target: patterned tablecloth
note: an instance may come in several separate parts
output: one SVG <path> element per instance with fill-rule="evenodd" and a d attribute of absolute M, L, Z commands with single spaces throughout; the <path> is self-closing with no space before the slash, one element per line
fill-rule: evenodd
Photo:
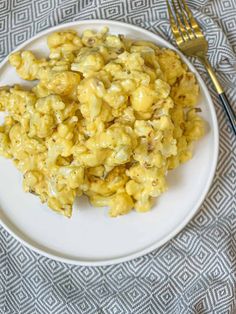
<path fill-rule="evenodd" d="M 201 313 L 236 314 L 236 207 L 235 203 L 236 179 L 236 142 L 226 117 L 219 103 L 211 83 L 199 62 L 193 61 L 209 87 L 215 104 L 220 128 L 220 149 L 218 167 L 212 187 L 201 209 L 183 231 L 161 248 L 147 255 L 123 264 L 96 268 L 73 266 L 54 261 L 33 252 L 23 246 L 0 227 L 0 313 L 8 314 L 21 313 L 25 314 L 42 313 L 84 313 L 88 314 L 99 313 L 121 314 L 126 313 L 139 313 L 143 314 L 154 313 Z M 2 59 L 18 45 L 39 32 L 57 24 L 76 20 L 105 18 L 122 21 L 141 26 L 172 41 L 167 16 L 165 0 L 12 0 L 0 0 L 0 58 Z M 205 31 L 210 45 L 209 57 L 225 86 L 228 96 L 236 111 L 236 73 L 235 69 L 236 61 L 235 53 L 236 47 L 236 0 L 189 0 L 188 2 Z"/>

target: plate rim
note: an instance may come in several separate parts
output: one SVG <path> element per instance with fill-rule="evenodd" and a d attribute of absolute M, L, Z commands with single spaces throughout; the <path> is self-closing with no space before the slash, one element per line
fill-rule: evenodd
<path fill-rule="evenodd" d="M 128 28 L 135 31 L 149 34 L 153 37 L 157 37 L 159 41 L 163 42 L 165 46 L 177 52 L 181 58 L 194 73 L 197 77 L 198 80 L 206 95 L 208 101 L 207 105 L 210 111 L 213 126 L 214 148 L 212 164 L 207 181 L 200 198 L 197 201 L 183 221 L 167 235 L 162 239 L 137 252 L 120 257 L 95 261 L 93 260 L 88 261 L 84 260 L 71 259 L 67 257 L 63 257 L 43 250 L 42 248 L 35 246 L 26 240 L 22 239 L 13 229 L 4 222 L 0 215 L 0 223 L 9 234 L 26 247 L 35 252 L 46 257 L 63 263 L 72 264 L 82 266 L 101 266 L 112 265 L 129 261 L 137 258 L 149 253 L 165 244 L 179 233 L 190 221 L 200 208 L 206 198 L 212 184 L 215 174 L 218 161 L 219 151 L 219 129 L 218 122 L 214 105 L 211 95 L 204 81 L 195 67 L 185 55 L 169 42 L 158 34 L 138 26 L 124 22 L 114 20 L 102 19 L 85 19 L 56 25 L 49 28 L 38 33 L 21 44 L 7 55 L 0 64 L 0 70 L 8 61 L 9 54 L 20 50 L 32 42 L 54 31 L 67 28 L 72 28 L 76 26 L 84 25 L 93 23 L 97 25 L 105 26 L 104 24 L 119 26 Z"/>

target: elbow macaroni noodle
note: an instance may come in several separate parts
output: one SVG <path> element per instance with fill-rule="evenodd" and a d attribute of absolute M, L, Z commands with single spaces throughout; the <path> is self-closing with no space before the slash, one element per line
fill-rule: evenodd
<path fill-rule="evenodd" d="M 31 51 L 19 51 L 10 55 L 9 61 L 20 77 L 26 80 L 35 80 L 36 84 L 31 90 L 24 90 L 20 85 L 0 89 L 0 110 L 7 113 L 4 124 L 0 126 L 0 154 L 7 158 L 11 158 L 16 166 L 23 174 L 23 184 L 24 190 L 35 194 L 50 207 L 68 217 L 72 215 L 72 207 L 76 196 L 87 195 L 94 206 L 106 206 L 110 208 L 109 213 L 112 217 L 125 214 L 134 209 L 140 213 L 150 210 L 154 198 L 167 190 L 166 177 L 168 171 L 175 168 L 192 157 L 191 145 L 204 134 L 204 124 L 195 107 L 199 92 L 199 88 L 194 75 L 188 69 L 175 52 L 168 49 L 158 47 L 151 42 L 130 40 L 122 35 L 109 35 L 107 27 L 97 33 L 87 29 L 80 37 L 74 30 L 49 34 L 47 41 L 50 52 L 48 59 L 37 59 Z"/>

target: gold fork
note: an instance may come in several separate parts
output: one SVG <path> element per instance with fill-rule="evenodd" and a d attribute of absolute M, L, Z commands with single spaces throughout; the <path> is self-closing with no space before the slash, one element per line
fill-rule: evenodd
<path fill-rule="evenodd" d="M 202 63 L 205 67 L 215 87 L 218 94 L 220 100 L 223 106 L 228 117 L 234 132 L 236 135 L 236 116 L 233 110 L 215 73 L 207 58 L 208 44 L 200 27 L 193 15 L 191 11 L 187 5 L 185 0 L 170 0 L 172 4 L 172 9 L 168 0 L 166 0 L 171 28 L 175 38 L 177 44 L 179 48 L 185 55 L 197 57 Z"/>

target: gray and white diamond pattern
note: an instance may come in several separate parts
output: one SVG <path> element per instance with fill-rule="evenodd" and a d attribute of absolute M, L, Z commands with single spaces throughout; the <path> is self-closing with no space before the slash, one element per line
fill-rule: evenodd
<path fill-rule="evenodd" d="M 201 209 L 184 230 L 165 245 L 147 255 L 123 264 L 96 268 L 73 266 L 51 260 L 27 249 L 9 235 L 4 229 L 0 226 L 0 314 L 42 314 L 46 313 L 59 314 L 71 313 L 92 314 L 157 314 L 161 313 L 172 314 L 212 314 L 236 314 L 236 201 L 235 197 L 236 185 L 236 141 L 212 86 L 202 66 L 194 60 L 192 60 L 208 85 L 216 107 L 220 130 L 220 147 L 218 167 L 213 184 Z M 40 31 L 61 23 L 84 19 L 108 19 L 124 21 L 143 27 L 161 35 L 169 40 L 173 40 L 167 18 L 165 0 L 0 0 L 0 60 L 17 46 Z M 236 111 L 236 96 L 235 92 L 236 80 L 236 0 L 189 0 L 188 2 L 202 26 L 210 43 L 209 56 L 212 63 L 217 70 L 223 83 L 227 89 L 227 93 Z"/>

